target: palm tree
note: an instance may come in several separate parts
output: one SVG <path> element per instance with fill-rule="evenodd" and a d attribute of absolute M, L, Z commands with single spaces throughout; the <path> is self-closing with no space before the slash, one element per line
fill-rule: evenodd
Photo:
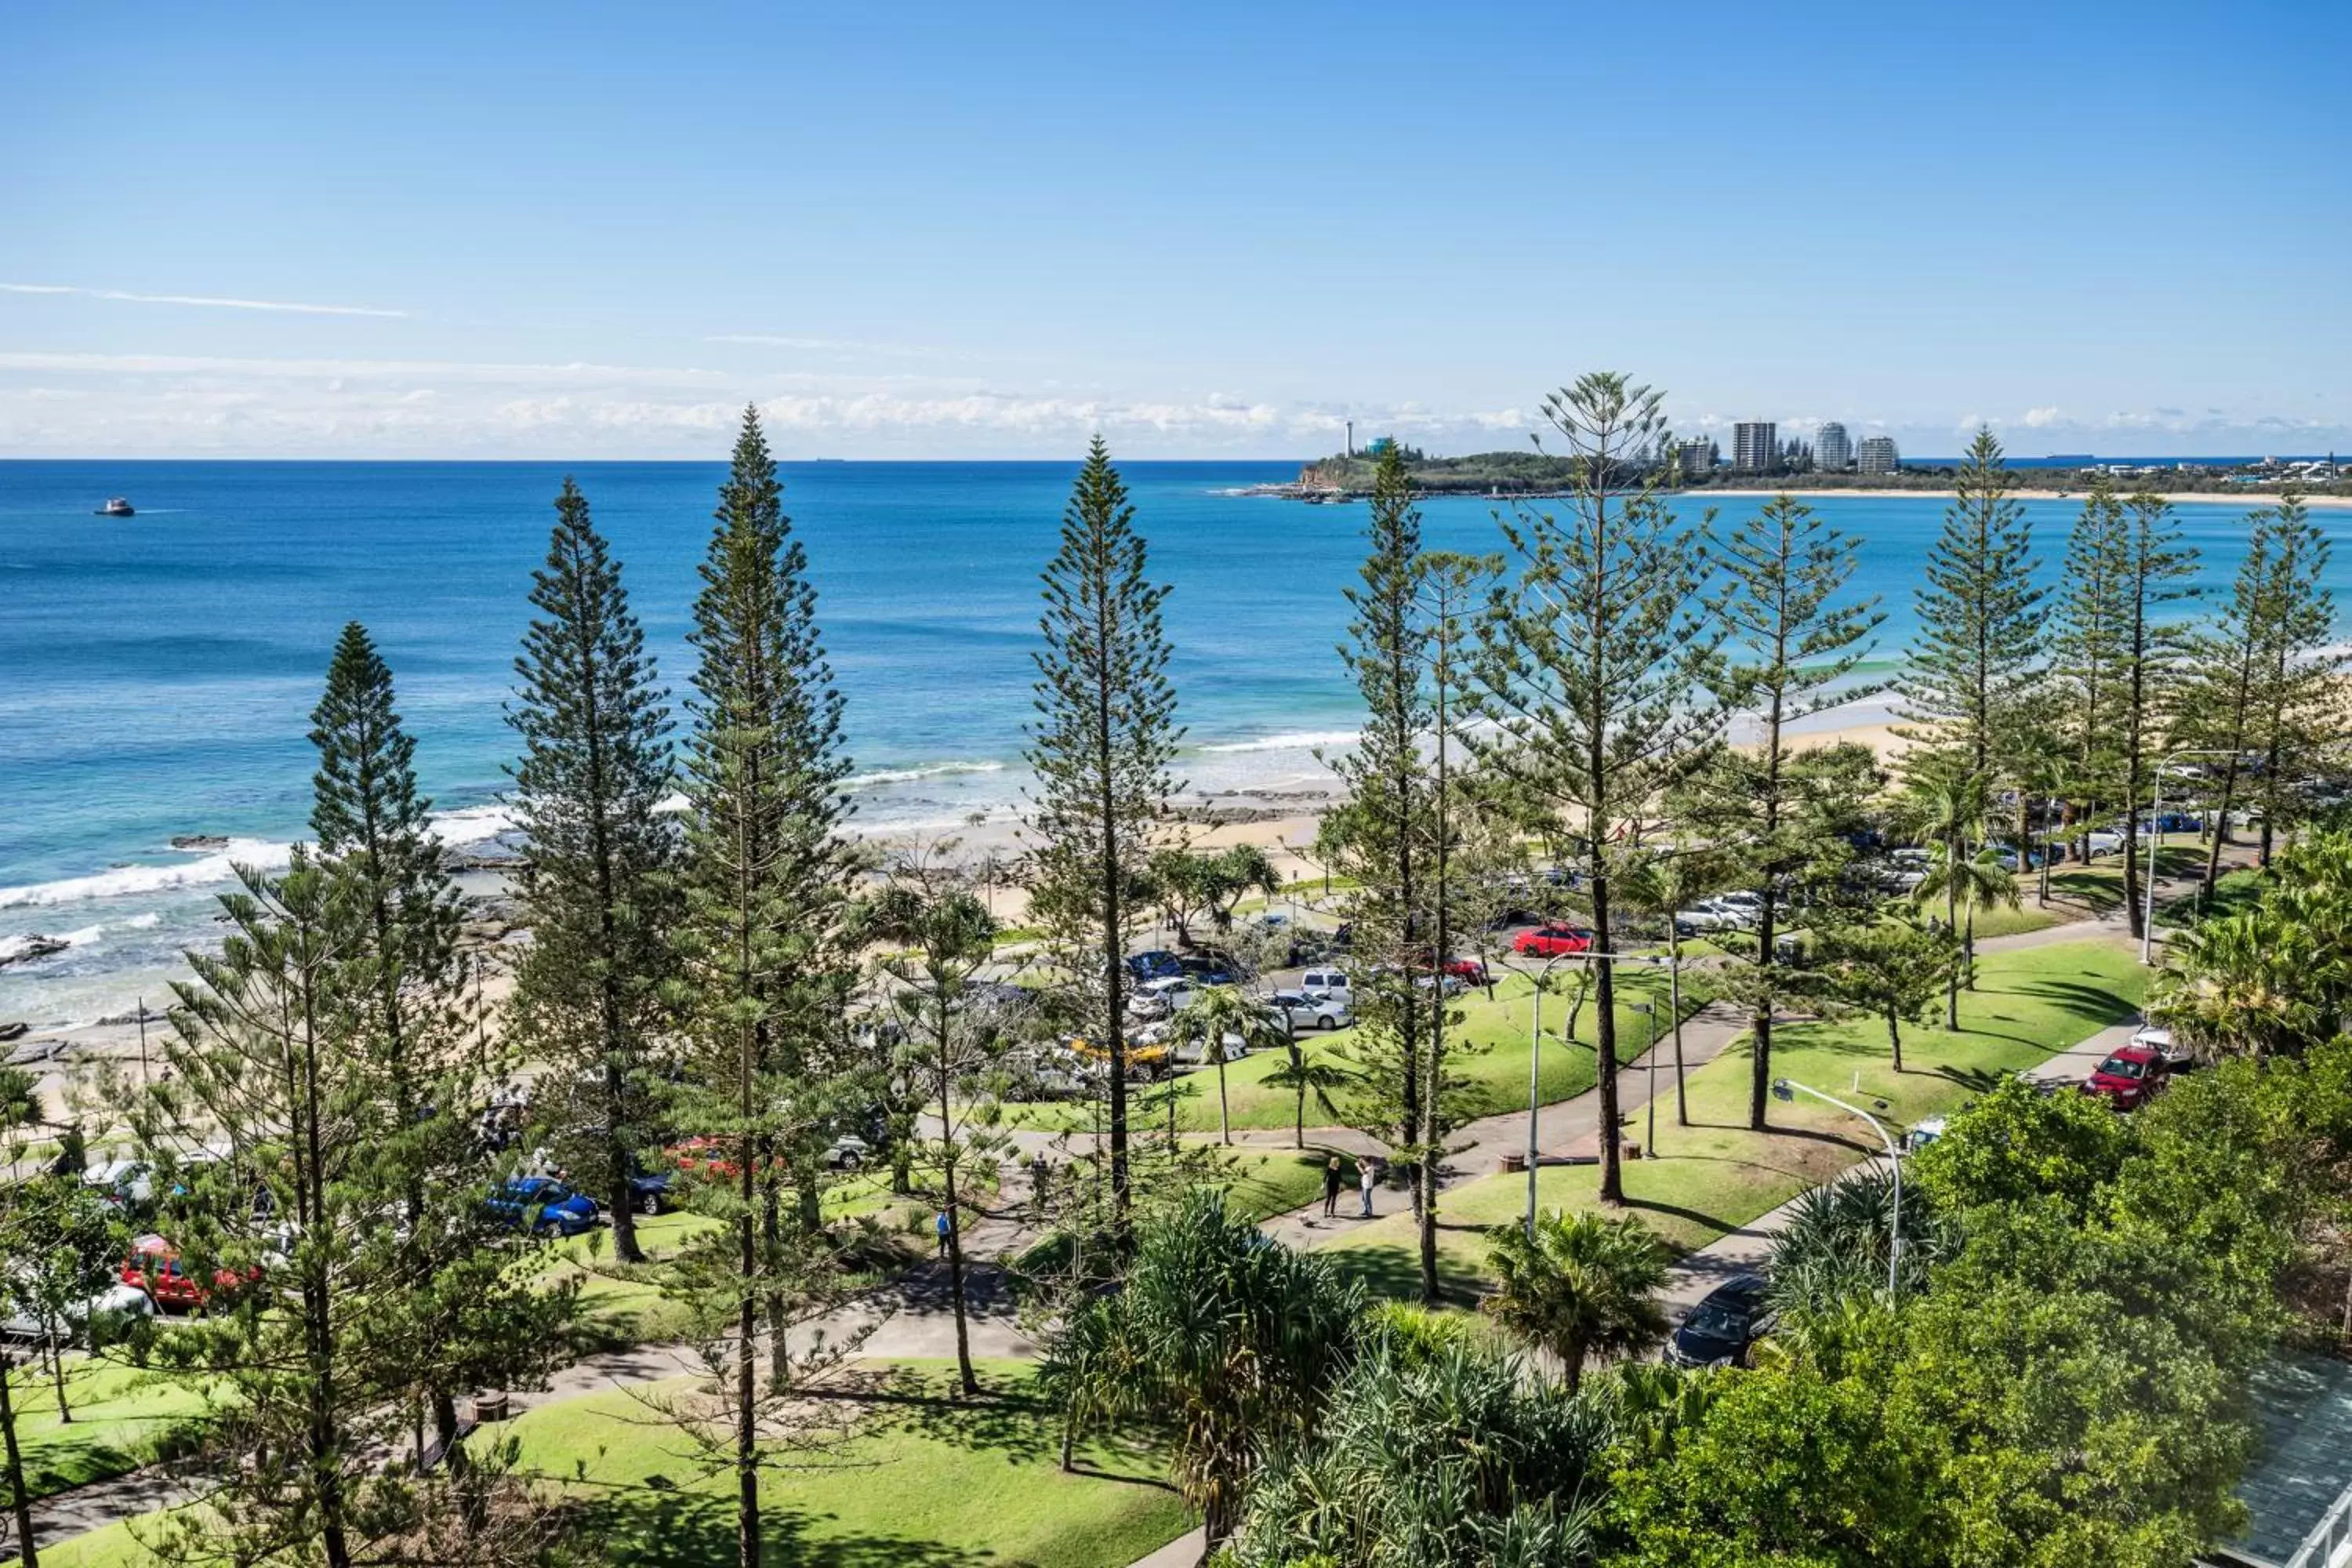
<path fill-rule="evenodd" d="M 1272 1087 L 1293 1089 L 1295 1098 L 1294 1148 L 1304 1150 L 1304 1108 L 1310 1091 L 1327 1114 L 1336 1120 L 1340 1113 L 1332 1098 L 1334 1091 L 1356 1081 L 1356 1075 L 1334 1060 L 1309 1055 L 1294 1028 L 1286 1027 L 1284 1040 L 1286 1061 L 1266 1074 L 1262 1081 Z"/>
<path fill-rule="evenodd" d="M 1927 876 L 1913 893 L 1915 901 L 1923 904 L 1940 897 L 1945 901 L 1949 921 L 1954 910 L 1965 910 L 1964 921 L 1957 927 L 1960 936 L 1959 961 L 1951 970 L 1947 991 L 1947 1029 L 1958 1030 L 1957 996 L 1963 981 L 1971 992 L 1976 988 L 1973 963 L 1974 927 L 1978 910 L 2001 907 L 2019 908 L 2020 897 L 2016 876 L 2000 866 L 1997 851 L 1986 847 L 1971 857 L 1956 859 L 1949 845 L 1938 845 Z"/>
<path fill-rule="evenodd" d="M 1221 1142 L 1231 1144 L 1226 1072 L 1228 1043 L 1236 1040 L 1245 1051 L 1270 1048 L 1288 1043 L 1290 1034 L 1286 1019 L 1269 1005 L 1231 985 L 1208 986 L 1171 1018 L 1171 1042 L 1200 1046 L 1205 1060 L 1214 1063 L 1218 1085 Z"/>
<path fill-rule="evenodd" d="M 1584 1212 L 1564 1215 L 1557 1208 L 1539 1217 L 1530 1234 L 1516 1225 L 1498 1226 L 1489 1233 L 1489 1257 L 1499 1284 L 1484 1309 L 1515 1338 L 1559 1360 L 1570 1393 L 1577 1390 L 1589 1356 L 1634 1351 L 1664 1335 L 1666 1319 L 1654 1296 L 1664 1282 L 1668 1255 L 1663 1244 L 1633 1215 L 1609 1218 Z"/>
<path fill-rule="evenodd" d="M 2180 1032 L 2183 1038 L 2212 1054 L 2262 1057 L 2297 1050 L 2320 1035 L 2322 1008 L 2316 998 L 2326 984 L 2321 977 L 2329 967 L 2342 969 L 2343 956 L 2320 952 L 2308 928 L 2266 906 L 2235 915 L 2211 918 L 2173 937 L 2147 1011 L 2151 1018 Z"/>
<path fill-rule="evenodd" d="M 1966 859 L 1966 846 L 1980 837 L 1988 803 L 1983 781 L 1951 759 L 1929 758 L 1912 777 L 1895 805 L 1897 822 L 1933 847 L 1947 863 L 1957 865 Z M 1958 935 L 1960 879 L 1930 876 L 1914 893 L 1915 900 L 1924 903 L 1939 893 L 1945 898 L 1945 929 Z M 1957 1005 L 1959 973 L 1956 968 L 1948 994 L 1947 1027 L 1958 1029 Z M 1972 960 L 1972 921 L 1968 939 L 1969 955 Z"/>
<path fill-rule="evenodd" d="M 1230 1533 L 1260 1458 L 1299 1443 L 1312 1430 L 1328 1391 L 1348 1363 L 1365 1309 L 1361 1287 L 1344 1281 L 1328 1260 L 1269 1242 L 1249 1220 L 1226 1214 L 1221 1192 L 1195 1188 L 1175 1211 L 1139 1225 L 1133 1260 L 1120 1289 L 1079 1307 L 1047 1341 L 1040 1378 L 1064 1405 L 1066 1457 L 1076 1435 L 1097 1421 L 1153 1422 L 1172 1435 L 1171 1472 L 1185 1502 L 1202 1512 L 1212 1549 Z"/>

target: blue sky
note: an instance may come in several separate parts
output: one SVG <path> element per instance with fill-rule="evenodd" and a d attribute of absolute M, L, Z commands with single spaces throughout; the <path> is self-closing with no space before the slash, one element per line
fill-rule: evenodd
<path fill-rule="evenodd" d="M 2352 6 L 2310 4 L 1717 6 L 1226 5 L 561 5 L 477 3 L 384 7 L 149 5 L 9 6 L 0 82 L 0 456 L 717 457 L 739 406 L 758 400 L 790 456 L 1067 457 L 1098 426 L 1129 457 L 1295 457 L 1337 448 L 1344 418 L 1455 452 L 1523 444 L 1542 394 L 1589 367 L 1622 368 L 1664 388 L 1685 432 L 1755 416 L 1894 432 L 1908 453 L 1948 453 L 1983 418 L 2024 455 L 2352 450 L 2352 127 L 2341 106 Z"/>

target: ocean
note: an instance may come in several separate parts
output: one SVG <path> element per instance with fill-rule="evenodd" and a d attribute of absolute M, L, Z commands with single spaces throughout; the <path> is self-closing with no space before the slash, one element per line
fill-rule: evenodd
<path fill-rule="evenodd" d="M 311 759 L 306 731 L 335 635 L 347 619 L 365 622 L 394 669 L 422 775 L 452 845 L 486 840 L 506 826 L 498 804 L 513 743 L 501 711 L 562 477 L 576 476 L 614 547 L 666 682 L 682 690 L 692 668 L 684 638 L 721 464 L 116 462 L 0 461 L 0 954 L 39 932 L 69 944 L 53 957 L 0 967 L 0 1019 L 71 1026 L 162 994 L 182 948 L 212 939 L 214 901 L 235 860 L 276 863 L 305 831 Z M 807 549 L 827 644 L 844 692 L 862 830 L 937 832 L 1018 812 L 1038 617 L 1037 574 L 1052 550 L 1074 463 L 786 463 L 786 506 Z M 1197 792 L 1309 789 L 1328 777 L 1314 751 L 1346 743 L 1357 717 L 1338 654 L 1366 510 L 1236 494 L 1296 476 L 1295 463 L 1138 463 L 1124 468 L 1161 581 L 1186 742 L 1178 773 Z M 1889 616 L 1867 675 L 1890 671 L 1912 626 L 1911 595 L 1942 514 L 1939 499 L 1837 497 L 1812 504 L 1864 544 L 1855 592 L 1881 595 Z M 2227 593 L 2247 502 L 2180 507 L 2204 595 Z M 1502 548 L 1490 501 L 1461 497 L 1423 503 L 1429 545 L 1480 552 Z M 2054 579 L 2073 503 L 2031 502 L 2046 579 Z M 171 838 L 226 837 L 227 849 L 173 851 Z M 118 493 L 139 509 L 130 520 L 91 515 Z M 2352 549 L 2337 555 L 2336 593 L 2352 597 Z M 2339 540 L 2352 519 L 2318 514 Z"/>

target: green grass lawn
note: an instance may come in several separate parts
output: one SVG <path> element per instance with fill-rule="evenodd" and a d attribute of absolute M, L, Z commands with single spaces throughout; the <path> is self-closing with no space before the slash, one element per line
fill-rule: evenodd
<path fill-rule="evenodd" d="M 73 1420 L 60 1422 L 51 1381 L 43 1371 L 23 1364 L 12 1369 L 9 1384 L 29 1494 L 37 1498 L 130 1472 L 163 1457 L 202 1420 L 208 1408 L 202 1381 L 136 1368 L 110 1359 L 68 1354 L 66 1360 L 68 1401 Z"/>
<path fill-rule="evenodd" d="M 1448 1064 L 1467 1081 L 1468 1115 L 1480 1116 L 1526 1104 L 1532 982 L 1512 973 L 1500 979 L 1491 1000 L 1484 991 L 1469 991 L 1454 1000 L 1460 1018 L 1452 1034 L 1465 1048 Z M 1545 1000 L 1547 1047 L 1543 1055 L 1539 1091 L 1546 1103 L 1575 1097 L 1595 1082 L 1596 1008 L 1588 1002 L 1581 1011 L 1576 1037 L 1586 1048 L 1570 1052 L 1549 1037 L 1565 1024 L 1572 992 L 1556 973 Z M 1264 1080 L 1286 1064 L 1286 1052 L 1277 1049 L 1258 1052 L 1224 1068 L 1231 1124 L 1236 1130 L 1276 1130 L 1293 1127 L 1297 1109 L 1293 1091 Z M 1618 1041 L 1620 1060 L 1632 1059 L 1644 1047 L 1648 1021 L 1627 1004 L 1665 995 L 1665 978 L 1651 969 L 1628 965 L 1619 968 Z M 1178 1126 L 1182 1131 L 1214 1133 L 1219 1126 L 1217 1073 L 1202 1068 L 1177 1079 Z M 1094 1109 L 1082 1100 L 1006 1105 L 1006 1125 L 1082 1131 L 1093 1126 Z M 1357 1031 L 1351 1028 L 1302 1037 L 1310 1055 L 1328 1060 L 1344 1058 Z M 1310 1097 L 1306 1112 L 1308 1126 L 1331 1120 Z M 1695 1005 L 1686 984 L 1685 1008 Z M 1661 1011 L 1660 1028 L 1669 1021 Z"/>
<path fill-rule="evenodd" d="M 1961 994 L 1961 1030 L 1906 1026 L 1906 1072 L 1892 1072 L 1884 1026 L 1874 1019 L 1782 1026 L 1774 1033 L 1774 1071 L 1875 1110 L 1895 1129 L 1958 1107 L 2018 1071 L 2131 1014 L 2147 981 L 2126 943 L 2093 939 L 1987 956 L 1979 962 L 1978 991 Z M 1622 1171 L 1630 1207 L 1679 1251 L 1704 1246 L 1881 1147 L 1865 1125 L 1809 1100 L 1770 1108 L 1774 1131 L 1758 1134 L 1746 1128 L 1752 1052 L 1744 1037 L 1689 1078 L 1692 1127 L 1673 1124 L 1671 1096 L 1661 1093 L 1658 1138 L 1663 1157 L 1627 1163 Z M 1442 1271 L 1450 1288 L 1465 1296 L 1475 1288 L 1484 1268 L 1484 1229 L 1524 1214 L 1525 1175 L 1495 1175 L 1474 1181 L 1445 1194 L 1441 1208 Z M 1400 1214 L 1372 1221 L 1331 1245 L 1331 1252 L 1383 1294 L 1404 1295 L 1418 1289 L 1412 1216 Z M 1591 1166 L 1549 1166 L 1538 1173 L 1539 1207 L 1593 1208 L 1597 1173 Z M 1646 1124 L 1638 1115 L 1628 1131 L 1638 1142 Z"/>
<path fill-rule="evenodd" d="M 949 1398 L 949 1363 L 915 1362 L 874 1368 L 832 1402 L 848 1432 L 831 1452 L 802 1455 L 761 1477 L 768 1560 L 831 1568 L 1121 1568 L 1181 1533 L 1187 1525 L 1158 1447 L 1102 1438 L 1081 1444 L 1075 1474 L 1058 1469 L 1059 1420 L 1031 1387 L 1034 1368 L 1024 1363 L 981 1361 L 977 1369 L 990 1394 L 969 1404 Z M 690 1382 L 676 1381 L 553 1403 L 477 1436 L 477 1444 L 515 1436 L 523 1469 L 541 1475 L 579 1510 L 579 1526 L 600 1561 L 624 1568 L 655 1564 L 721 1567 L 736 1561 L 733 1475 L 710 1473 L 707 1455 L 646 1403 L 690 1398 Z M 44 1562 L 66 1568 L 121 1568 L 153 1561 L 133 1537 L 134 1521 L 44 1548 Z"/>

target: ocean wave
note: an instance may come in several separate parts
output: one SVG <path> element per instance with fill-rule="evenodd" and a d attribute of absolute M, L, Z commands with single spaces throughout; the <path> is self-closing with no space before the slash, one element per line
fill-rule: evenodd
<path fill-rule="evenodd" d="M 958 761 L 893 770 L 883 770 L 852 776 L 844 781 L 844 788 L 854 790 L 950 775 L 989 773 L 1003 771 L 1005 763 L 992 761 Z"/>
<path fill-rule="evenodd" d="M 282 869 L 290 860 L 291 844 L 251 839 L 232 839 L 224 849 L 170 864 L 117 867 L 100 873 L 0 889 L 0 909 L 46 907 L 157 893 L 232 881 L 240 864 L 269 870 Z"/>
<path fill-rule="evenodd" d="M 1353 744 L 1360 738 L 1356 731 L 1283 732 L 1252 741 L 1204 744 L 1198 748 L 1201 752 L 1224 754 L 1284 750 L 1310 750 L 1321 747 Z"/>
<path fill-rule="evenodd" d="M 484 843 L 515 827 L 514 809 L 507 804 L 491 804 L 433 814 L 430 826 L 445 845 L 457 847 Z"/>

